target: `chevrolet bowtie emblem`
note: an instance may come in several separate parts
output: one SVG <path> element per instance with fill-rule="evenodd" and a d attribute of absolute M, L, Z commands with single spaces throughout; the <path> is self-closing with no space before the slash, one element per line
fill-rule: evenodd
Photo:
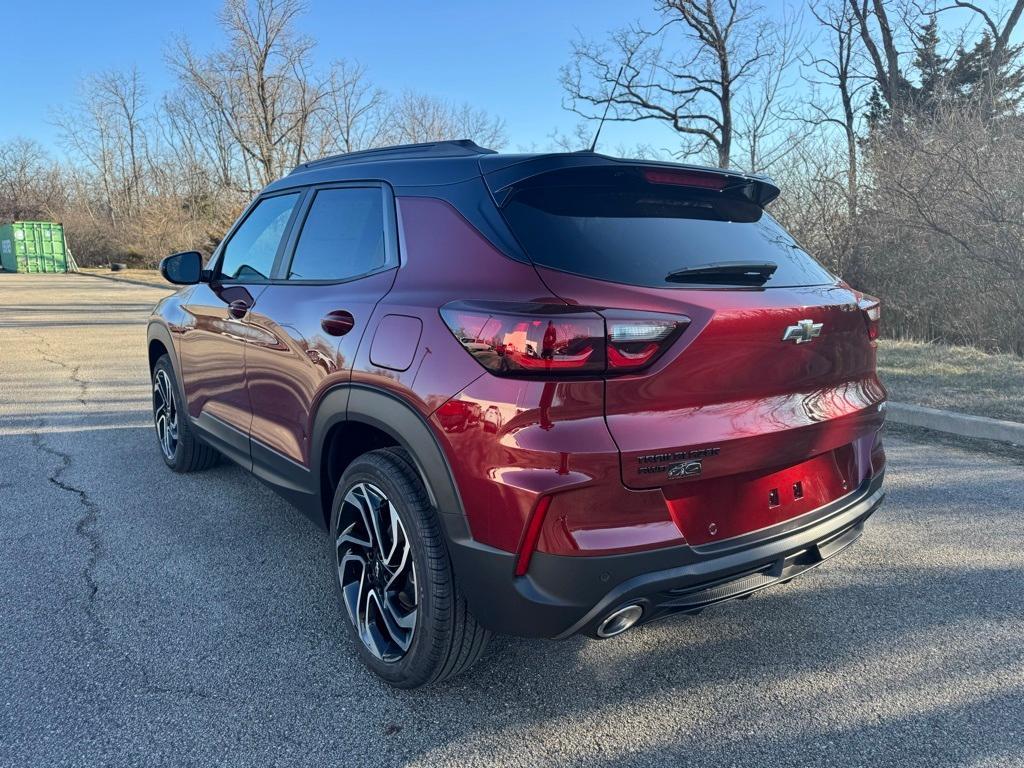
<path fill-rule="evenodd" d="M 823 325 L 822 323 L 815 323 L 809 319 L 804 319 L 793 325 L 786 328 L 782 340 L 785 341 L 794 341 L 798 344 L 809 342 L 820 335 Z"/>

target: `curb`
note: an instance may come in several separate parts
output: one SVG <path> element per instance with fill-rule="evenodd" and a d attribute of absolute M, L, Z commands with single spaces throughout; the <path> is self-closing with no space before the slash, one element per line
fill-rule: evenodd
<path fill-rule="evenodd" d="M 887 406 L 887 418 L 893 422 L 966 437 L 991 440 L 1018 445 L 1024 445 L 1024 424 L 908 404 L 889 402 Z"/>
<path fill-rule="evenodd" d="M 148 282 L 126 278 L 115 277 L 108 275 L 89 273 L 79 271 L 72 273 L 68 273 L 90 278 L 96 278 L 119 283 L 123 283 L 150 288 L 172 291 L 176 289 L 170 284 L 163 286 Z"/>

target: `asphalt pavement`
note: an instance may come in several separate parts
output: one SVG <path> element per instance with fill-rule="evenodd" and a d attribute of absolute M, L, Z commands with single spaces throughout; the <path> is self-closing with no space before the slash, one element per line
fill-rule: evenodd
<path fill-rule="evenodd" d="M 333 593 L 325 537 L 307 520 L 239 468 L 227 466 L 181 477 L 164 468 L 152 429 L 145 347 L 145 316 L 165 291 L 86 277 L 0 274 L 0 766 L 196 765 L 495 766 L 997 766 L 1024 765 L 1024 466 L 1013 458 L 902 438 L 889 438 L 888 500 L 855 547 L 788 585 L 686 617 L 639 628 L 611 641 L 497 639 L 477 668 L 447 684 L 411 692 L 393 691 L 364 671 L 346 635 Z"/>

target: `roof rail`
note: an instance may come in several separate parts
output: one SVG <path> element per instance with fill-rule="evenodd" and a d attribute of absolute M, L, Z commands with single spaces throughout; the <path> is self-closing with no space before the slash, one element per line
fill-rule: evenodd
<path fill-rule="evenodd" d="M 461 139 L 443 141 L 389 146 L 334 155 L 300 164 L 293 169 L 291 173 L 322 167 L 377 160 L 470 156 L 486 154 L 496 154 L 496 150 L 480 147 L 471 140 Z"/>

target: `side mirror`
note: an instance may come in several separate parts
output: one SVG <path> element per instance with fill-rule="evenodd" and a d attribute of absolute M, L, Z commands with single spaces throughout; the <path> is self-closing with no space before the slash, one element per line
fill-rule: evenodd
<path fill-rule="evenodd" d="M 168 282 L 179 285 L 190 285 L 202 282 L 204 278 L 203 257 L 199 252 L 190 251 L 173 254 L 162 259 L 159 269 L 162 275 Z"/>

